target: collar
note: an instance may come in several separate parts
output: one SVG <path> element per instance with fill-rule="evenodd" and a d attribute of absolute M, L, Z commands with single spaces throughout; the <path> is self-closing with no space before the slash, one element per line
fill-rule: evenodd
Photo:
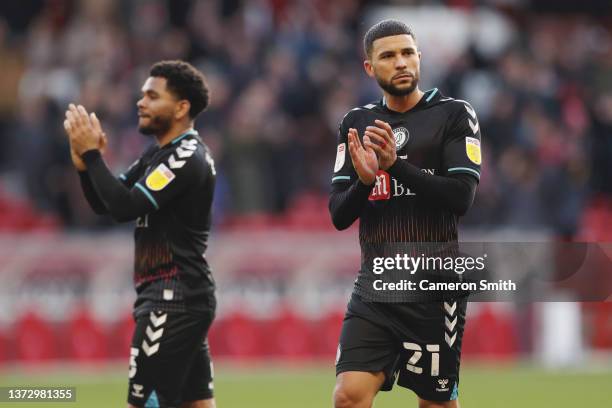
<path fill-rule="evenodd" d="M 413 108 L 408 111 L 402 113 L 405 113 L 427 106 L 441 98 L 441 94 L 437 88 L 433 88 L 424 92 L 423 96 L 421 98 Z M 386 98 L 383 96 L 380 103 L 383 108 L 389 112 L 400 114 L 400 113 L 389 109 L 387 105 Z"/>
<path fill-rule="evenodd" d="M 179 142 L 181 140 L 190 135 L 192 135 L 198 137 L 199 137 L 199 133 L 195 130 L 193 129 L 189 129 L 189 130 L 180 135 L 171 141 L 169 144 L 175 144 Z"/>

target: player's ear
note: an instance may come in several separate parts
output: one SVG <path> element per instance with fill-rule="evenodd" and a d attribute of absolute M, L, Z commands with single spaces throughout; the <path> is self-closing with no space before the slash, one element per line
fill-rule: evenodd
<path fill-rule="evenodd" d="M 177 120 L 189 115 L 190 108 L 191 106 L 189 101 L 187 100 L 180 100 L 176 106 L 175 113 L 175 117 Z"/>
<path fill-rule="evenodd" d="M 374 72 L 373 67 L 370 60 L 368 59 L 366 60 L 364 60 L 363 64 L 366 72 L 369 77 L 374 77 Z"/>

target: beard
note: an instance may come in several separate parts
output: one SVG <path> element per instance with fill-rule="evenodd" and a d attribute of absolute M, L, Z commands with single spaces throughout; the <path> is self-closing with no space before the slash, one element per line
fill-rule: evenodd
<path fill-rule="evenodd" d="M 171 116 L 156 115 L 158 116 L 150 116 L 148 125 L 139 125 L 139 132 L 144 135 L 149 136 L 153 136 L 162 135 L 166 133 L 170 128 L 172 124 Z"/>
<path fill-rule="evenodd" d="M 380 87 L 385 91 L 391 95 L 396 96 L 405 96 L 411 94 L 416 88 L 418 84 L 419 78 L 418 74 L 415 74 L 409 86 L 405 88 L 400 88 L 394 84 L 393 85 L 392 81 L 387 81 L 375 74 L 375 78 Z"/>

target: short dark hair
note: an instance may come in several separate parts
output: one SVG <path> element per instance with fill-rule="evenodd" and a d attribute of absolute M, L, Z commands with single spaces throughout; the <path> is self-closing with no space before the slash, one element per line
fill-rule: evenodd
<path fill-rule="evenodd" d="M 189 117 L 193 119 L 209 106 L 209 90 L 203 73 L 187 62 L 176 60 L 170 61 L 161 61 L 154 64 L 150 70 L 150 76 L 155 77 L 164 77 L 167 81 L 167 87 L 170 92 L 174 94 L 180 99 L 188 100 L 190 103 Z"/>
<path fill-rule="evenodd" d="M 371 55 L 374 41 L 380 38 L 397 35 L 406 34 L 412 36 L 416 40 L 414 33 L 410 27 L 404 23 L 397 20 L 388 19 L 379 22 L 370 28 L 366 33 L 364 37 L 364 50 L 368 58 L 371 58 Z"/>

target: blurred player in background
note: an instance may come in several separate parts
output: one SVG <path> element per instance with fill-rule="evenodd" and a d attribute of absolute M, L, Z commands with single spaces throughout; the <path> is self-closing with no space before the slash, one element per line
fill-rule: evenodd
<path fill-rule="evenodd" d="M 155 141 L 126 172 L 115 178 L 105 163 L 102 155 L 107 140 L 95 112 L 89 114 L 83 106 L 71 104 L 66 112 L 64 127 L 69 136 L 73 161 L 79 172 L 83 191 L 92 209 L 99 214 L 108 214 L 119 222 L 136 221 L 135 238 L 135 268 L 134 279 L 137 295 L 134 311 L 136 323 L 130 354 L 128 407 L 143 407 L 154 391 L 161 407 L 187 407 L 191 408 L 214 407 L 212 369 L 206 336 L 215 314 L 216 302 L 214 293 L 215 285 L 205 256 L 211 223 L 211 207 L 215 182 L 215 167 L 207 147 L 194 129 L 194 120 L 209 104 L 209 92 L 203 74 L 191 65 L 181 61 L 163 61 L 153 65 L 142 89 L 142 96 L 138 103 L 139 130 L 142 134 L 155 137 Z"/>
<path fill-rule="evenodd" d="M 360 219 L 359 237 L 363 259 L 368 244 L 456 242 L 458 217 L 464 214 L 472 204 L 480 175 L 480 132 L 475 112 L 467 102 L 443 96 L 437 88 L 424 92 L 418 88 L 421 55 L 412 30 L 400 21 L 386 20 L 371 27 L 363 39 L 367 59 L 363 64 L 368 75 L 376 80 L 384 95 L 380 101 L 350 110 L 341 122 L 329 206 L 334 225 L 341 230 L 349 227 L 356 219 Z M 465 298 L 447 301 L 410 303 L 389 301 L 379 302 L 366 300 L 371 277 L 361 268 L 342 326 L 336 364 L 337 379 L 334 394 L 334 407 L 371 407 L 377 391 L 389 391 L 397 378 L 398 385 L 411 389 L 419 396 L 419 407 L 457 407 L 460 355 L 466 308 Z"/>

